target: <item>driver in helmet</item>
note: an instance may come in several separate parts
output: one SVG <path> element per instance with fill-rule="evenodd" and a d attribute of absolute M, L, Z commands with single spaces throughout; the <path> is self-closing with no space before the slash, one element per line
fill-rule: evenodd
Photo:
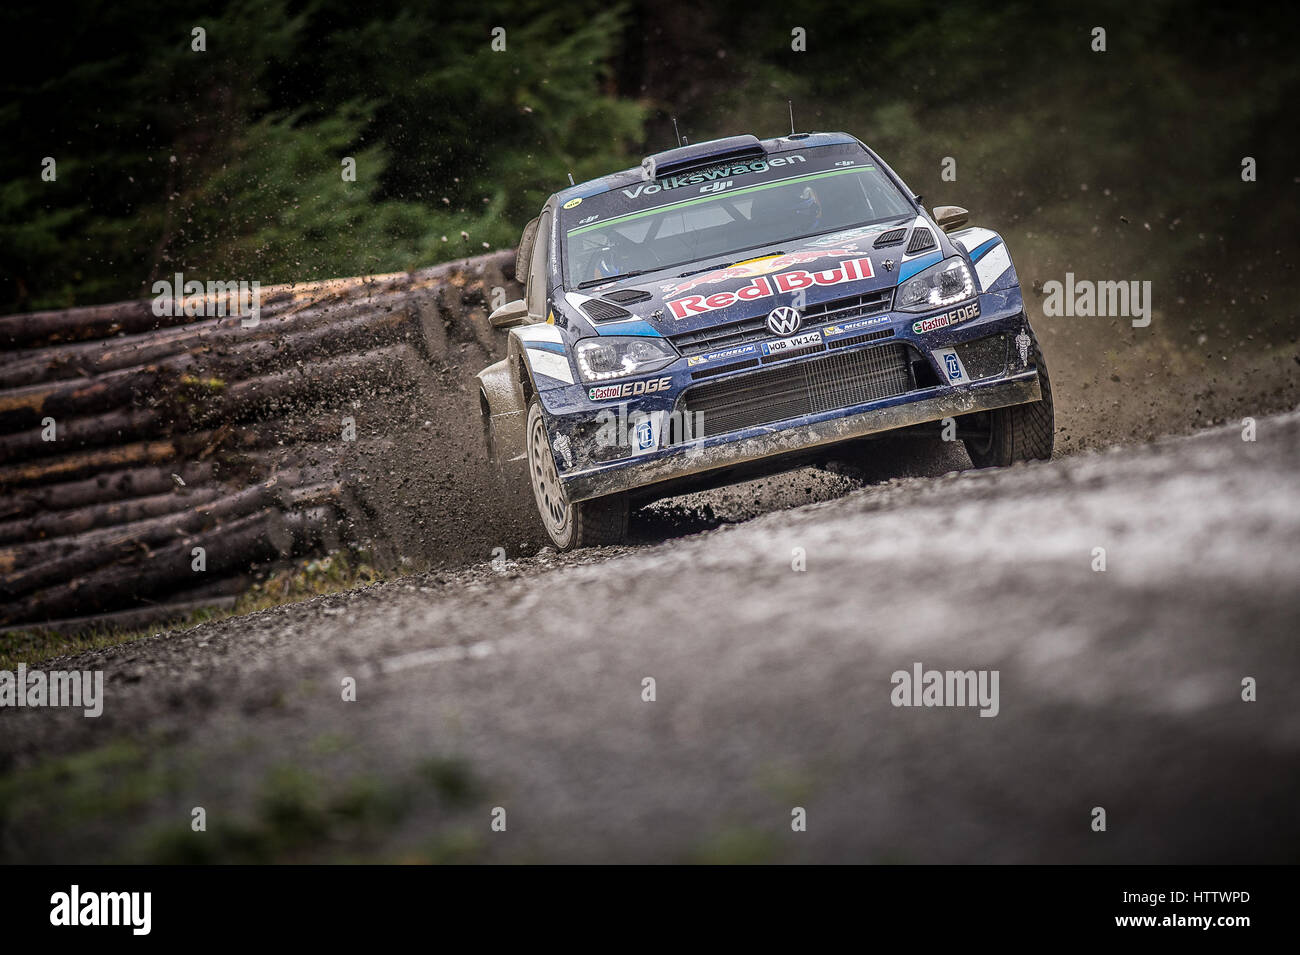
<path fill-rule="evenodd" d="M 631 270 L 631 258 L 628 241 L 612 229 L 607 235 L 606 242 L 589 257 L 587 271 L 589 280 L 608 278 L 614 278 Z"/>
<path fill-rule="evenodd" d="M 814 232 L 821 226 L 823 219 L 823 210 L 821 202 L 815 190 L 810 186 L 805 186 L 790 211 L 791 218 L 797 223 L 800 232 Z"/>

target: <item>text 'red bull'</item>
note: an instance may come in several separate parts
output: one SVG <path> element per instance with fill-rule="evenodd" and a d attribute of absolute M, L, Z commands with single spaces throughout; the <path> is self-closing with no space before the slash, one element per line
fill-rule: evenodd
<path fill-rule="evenodd" d="M 675 319 L 681 319 L 697 314 L 728 308 L 737 303 L 762 299 L 780 293 L 790 293 L 816 286 L 832 286 L 846 282 L 872 278 L 874 274 L 870 258 L 864 257 L 846 261 L 831 270 L 813 271 L 798 269 L 771 276 L 760 276 L 738 290 L 717 292 L 709 295 L 689 295 L 666 303 Z"/>

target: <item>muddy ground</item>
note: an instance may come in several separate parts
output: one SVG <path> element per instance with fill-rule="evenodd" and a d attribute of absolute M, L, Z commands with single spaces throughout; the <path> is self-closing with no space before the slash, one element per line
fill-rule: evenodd
<path fill-rule="evenodd" d="M 1255 443 L 1233 425 L 1178 439 L 1002 470 L 889 480 L 795 507 L 694 534 L 663 534 L 636 545 L 420 575 L 47 664 L 106 672 L 105 714 L 93 720 L 62 710 L 8 710 L 0 714 L 0 855 L 7 861 L 435 861 L 1296 862 L 1300 729 L 1293 688 L 1299 677 L 1300 413 L 1259 419 Z M 999 711 L 893 706 L 891 675 L 913 667 L 999 671 Z M 1243 679 L 1257 680 L 1257 701 L 1242 701 Z M 207 831 L 191 831 L 194 808 L 206 810 Z M 806 810 L 807 831 L 791 830 L 795 809 Z M 356 680 L 356 702 L 341 700 L 346 678 Z M 1106 831 L 1092 830 L 1095 808 L 1106 809 Z M 506 831 L 490 828 L 496 809 L 505 810 Z M 1096 547 L 1106 548 L 1106 571 L 1096 571 Z"/>
<path fill-rule="evenodd" d="M 853 465 L 800 471 L 658 504 L 637 516 L 629 545 L 560 556 L 544 547 L 526 487 L 502 485 L 482 460 L 472 374 L 499 351 L 483 314 L 457 326 L 434 310 L 420 317 L 437 359 L 418 369 L 411 390 L 381 392 L 355 408 L 361 439 L 345 470 L 357 508 L 345 535 L 408 574 L 390 582 L 42 664 L 104 671 L 107 701 L 98 720 L 54 710 L 0 709 L 0 861 L 39 861 L 1296 861 L 1297 709 L 1300 540 L 1300 354 L 1293 336 L 1239 334 L 1221 326 L 1145 332 L 1108 319 L 1036 320 L 1057 396 L 1057 459 L 1001 471 L 973 472 L 961 447 L 907 435 L 881 439 Z M 891 674 L 912 666 L 1000 672 L 1000 713 L 982 719 L 974 709 L 893 707 Z M 1245 677 L 1258 679 L 1258 701 L 1240 699 Z M 1256 418 L 1257 441 L 1242 441 L 1242 418 Z M 807 810 L 807 832 L 791 831 L 793 809 Z M 1107 831 L 1092 831 L 1094 807 L 1107 810 Z M 356 680 L 356 702 L 341 700 L 344 679 Z M 506 832 L 490 828 L 497 807 L 506 810 Z M 190 828 L 201 806 L 207 831 Z"/>

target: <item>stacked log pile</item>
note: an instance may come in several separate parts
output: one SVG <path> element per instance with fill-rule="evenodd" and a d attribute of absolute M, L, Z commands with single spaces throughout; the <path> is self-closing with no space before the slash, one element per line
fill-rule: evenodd
<path fill-rule="evenodd" d="M 376 506 L 357 493 L 369 464 L 403 452 L 384 428 L 356 423 L 381 419 L 381 405 L 405 415 L 414 390 L 434 388 L 465 395 L 470 376 L 502 346 L 485 319 L 494 296 L 520 294 L 513 280 L 513 252 L 502 252 L 414 272 L 262 289 L 259 321 L 250 328 L 240 315 L 157 317 L 150 300 L 0 317 L 0 628 L 52 624 L 74 630 L 91 621 L 142 624 L 198 606 L 226 605 L 249 585 L 252 574 L 297 556 L 355 544 L 365 535 L 357 518 Z M 215 299 L 204 298 L 204 314 L 215 314 Z"/>

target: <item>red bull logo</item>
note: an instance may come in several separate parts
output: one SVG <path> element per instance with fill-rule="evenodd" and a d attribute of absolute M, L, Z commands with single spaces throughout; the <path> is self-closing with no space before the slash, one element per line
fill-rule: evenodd
<path fill-rule="evenodd" d="M 714 293 L 710 295 L 688 295 L 665 303 L 676 320 L 690 316 L 728 308 L 739 302 L 760 300 L 781 293 L 790 293 L 817 286 L 832 286 L 847 282 L 872 278 L 874 274 L 870 257 L 845 260 L 832 269 L 816 271 L 797 269 L 773 275 L 761 274 L 739 289 Z M 774 270 L 770 263 L 792 264 L 796 261 L 812 261 L 826 253 L 801 252 L 766 260 L 760 264 L 769 266 L 764 271 Z M 708 280 L 719 281 L 719 273 L 712 273 Z M 734 266 L 724 271 L 734 271 L 748 266 Z M 753 273 L 742 273 L 730 277 L 741 278 Z M 795 259 L 795 255 L 808 258 Z"/>
<path fill-rule="evenodd" d="M 666 288 L 666 294 L 681 294 L 702 285 L 719 283 L 735 279 L 767 274 L 792 266 L 816 261 L 824 257 L 844 257 L 856 254 L 856 249 L 817 249 L 796 252 L 752 260 L 710 272 Z"/>

